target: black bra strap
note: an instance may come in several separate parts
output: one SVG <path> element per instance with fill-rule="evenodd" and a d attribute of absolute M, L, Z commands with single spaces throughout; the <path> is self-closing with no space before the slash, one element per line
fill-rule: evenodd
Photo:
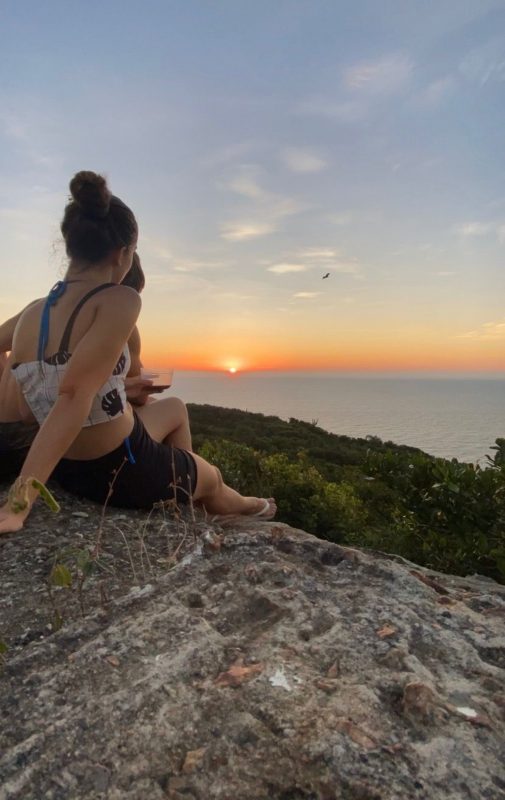
<path fill-rule="evenodd" d="M 75 321 L 82 307 L 92 296 L 105 289 L 117 285 L 114 283 L 105 283 L 94 288 L 82 297 L 74 309 L 67 323 L 61 341 L 58 352 L 69 352 L 69 343 Z"/>

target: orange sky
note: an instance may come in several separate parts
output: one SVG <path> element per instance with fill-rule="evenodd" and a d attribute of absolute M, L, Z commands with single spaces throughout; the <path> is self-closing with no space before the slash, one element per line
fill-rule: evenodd
<path fill-rule="evenodd" d="M 239 341 L 235 338 L 228 343 L 209 337 L 200 349 L 194 342 L 180 342 L 174 352 L 167 351 L 166 344 L 150 339 L 145 340 L 143 346 L 143 360 L 146 365 L 151 366 L 196 370 L 228 370 L 231 366 L 241 370 L 296 370 L 393 371 L 498 372 L 505 371 L 505 350 L 501 341 L 473 341 L 461 338 L 447 341 L 422 343 L 406 339 L 391 340 L 387 338 L 362 342 L 347 341 L 344 346 L 338 348 L 331 342 L 323 343 L 316 349 L 312 342 L 278 343 L 273 347 L 264 341 Z"/>

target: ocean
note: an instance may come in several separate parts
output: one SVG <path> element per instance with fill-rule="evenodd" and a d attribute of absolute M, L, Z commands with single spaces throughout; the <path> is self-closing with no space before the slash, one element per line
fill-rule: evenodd
<path fill-rule="evenodd" d="M 382 440 L 418 447 L 436 456 L 483 464 L 496 438 L 505 436 L 505 380 L 492 378 L 358 377 L 350 377 L 335 373 L 287 372 L 246 372 L 233 375 L 227 373 L 176 371 L 168 394 L 174 394 L 186 402 L 210 404 L 279 416 L 283 419 L 295 418 L 315 423 L 328 431 L 353 437 L 379 436 Z"/>

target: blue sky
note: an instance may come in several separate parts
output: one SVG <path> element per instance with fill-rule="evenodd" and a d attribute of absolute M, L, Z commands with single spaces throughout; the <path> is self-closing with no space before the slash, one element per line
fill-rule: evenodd
<path fill-rule="evenodd" d="M 113 190 L 133 207 L 140 224 L 139 249 L 148 277 L 141 325 L 146 353 L 182 366 L 288 366 L 408 369 L 503 370 L 505 337 L 503 254 L 505 239 L 505 2 L 456 0 L 375 2 L 191 2 L 3 2 L 0 12 L 0 223 L 3 287 L 0 316 L 7 316 L 30 299 L 45 292 L 65 262 L 57 231 L 71 175 L 81 167 L 105 172 Z"/>

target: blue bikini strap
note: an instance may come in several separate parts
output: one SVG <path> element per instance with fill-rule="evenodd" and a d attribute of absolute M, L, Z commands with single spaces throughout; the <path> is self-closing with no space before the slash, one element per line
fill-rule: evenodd
<path fill-rule="evenodd" d="M 40 324 L 37 358 L 38 361 L 43 361 L 49 337 L 49 331 L 50 309 L 64 293 L 67 287 L 67 281 L 58 281 L 51 289 L 46 299 L 42 313 Z"/>

